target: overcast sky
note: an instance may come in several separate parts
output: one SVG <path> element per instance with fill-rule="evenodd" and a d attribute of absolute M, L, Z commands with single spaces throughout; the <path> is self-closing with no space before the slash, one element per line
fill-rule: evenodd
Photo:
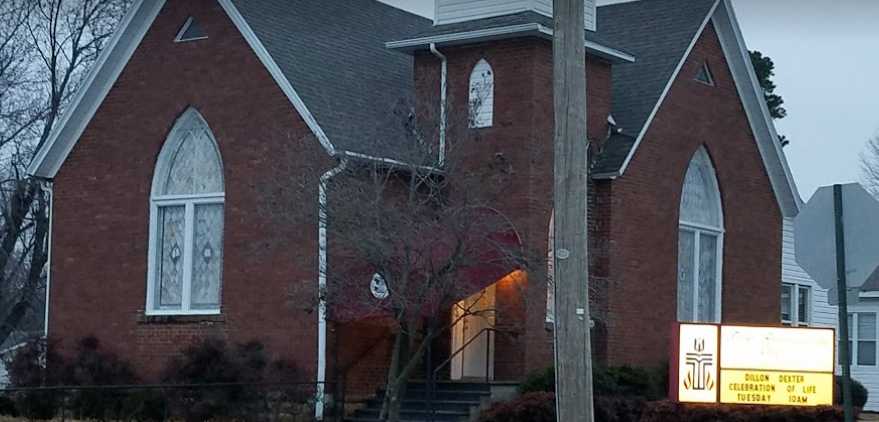
<path fill-rule="evenodd" d="M 756 49 L 771 57 L 776 65 L 776 92 L 784 97 L 789 116 L 776 122 L 777 130 L 792 140 L 785 151 L 801 195 L 807 201 L 817 187 L 840 182 L 858 181 L 860 177 L 859 156 L 866 141 L 872 136 L 879 134 L 879 0 L 732 0 L 750 50 Z M 380 0 L 431 18 L 434 0 Z M 599 0 L 599 4 L 614 2 Z"/>

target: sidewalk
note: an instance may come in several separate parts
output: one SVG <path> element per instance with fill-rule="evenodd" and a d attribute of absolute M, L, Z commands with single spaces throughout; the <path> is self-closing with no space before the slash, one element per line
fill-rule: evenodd
<path fill-rule="evenodd" d="M 862 413 L 859 418 L 858 421 L 879 421 L 879 413 Z"/>

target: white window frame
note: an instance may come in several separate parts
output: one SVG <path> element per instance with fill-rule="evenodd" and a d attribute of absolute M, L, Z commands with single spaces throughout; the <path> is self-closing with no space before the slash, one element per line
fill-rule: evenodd
<path fill-rule="evenodd" d="M 879 367 L 879 314 L 874 310 L 870 311 L 864 310 L 860 310 L 856 309 L 848 311 L 852 321 L 849 327 L 849 341 L 851 345 L 849 349 L 852 358 L 850 363 L 852 367 L 871 368 L 875 368 Z M 860 341 L 858 330 L 858 321 L 860 314 L 873 314 L 876 318 L 876 325 L 873 339 L 868 339 L 863 341 L 871 341 L 876 343 L 876 354 L 873 365 L 862 365 L 858 363 L 858 344 Z"/>
<path fill-rule="evenodd" d="M 723 250 L 724 238 L 725 230 L 696 223 L 689 222 L 682 220 L 679 223 L 679 231 L 682 231 L 694 233 L 694 257 L 695 259 L 693 273 L 693 313 L 692 318 L 688 321 L 698 321 L 699 309 L 699 294 L 701 250 L 700 240 L 703 235 L 714 235 L 717 239 L 717 247 L 715 261 L 717 263 L 716 267 L 715 282 L 716 286 L 715 291 L 715 313 L 713 321 L 702 321 L 705 322 L 717 323 L 721 322 L 722 310 L 722 282 Z"/>
<path fill-rule="evenodd" d="M 701 255 L 701 246 L 700 242 L 703 235 L 715 235 L 717 239 L 715 278 L 715 313 L 713 321 L 701 321 L 706 322 L 718 323 L 722 322 L 722 308 L 724 239 L 725 232 L 723 204 L 721 194 L 717 180 L 715 168 L 705 147 L 701 146 L 687 163 L 684 179 L 684 185 L 686 181 L 686 174 L 694 160 L 698 159 L 701 154 L 711 167 L 710 187 L 716 194 L 718 211 L 719 227 L 688 221 L 679 215 L 678 245 L 680 245 L 680 231 L 690 232 L 694 233 L 694 256 L 693 283 L 693 313 L 689 321 L 699 321 L 699 291 Z M 680 302 L 676 300 L 676 313 Z M 677 289 L 679 280 L 676 280 L 675 288 Z M 680 253 L 678 247 L 678 260 L 680 260 Z M 683 193 L 684 186 L 682 183 L 681 188 Z M 684 200 L 682 195 L 679 202 Z"/>
<path fill-rule="evenodd" d="M 185 133 L 195 126 L 202 126 L 220 157 L 220 169 L 223 173 L 223 163 L 216 140 L 204 119 L 194 108 L 190 108 L 177 120 L 160 152 L 154 172 L 150 205 L 149 237 L 146 308 L 145 315 L 220 315 L 222 306 L 222 272 L 221 274 L 218 307 L 214 309 L 191 309 L 192 262 L 194 250 L 195 206 L 200 205 L 225 204 L 225 181 L 223 177 L 223 193 L 175 195 L 163 195 L 159 193 L 168 173 L 174 154 L 185 139 Z M 159 278 L 157 273 L 158 269 L 159 225 L 159 209 L 172 206 L 184 206 L 184 216 L 183 280 L 180 309 L 160 309 L 155 298 Z"/>
<path fill-rule="evenodd" d="M 473 67 L 470 74 L 468 88 L 469 86 L 468 95 L 469 123 L 469 128 L 488 128 L 493 126 L 494 108 L 495 80 L 495 76 L 493 68 L 485 58 L 481 58 Z M 474 92 L 476 84 L 489 83 L 489 92 L 485 99 L 475 107 L 474 100 Z M 489 81 L 476 79 L 486 68 L 489 73 Z"/>
<path fill-rule="evenodd" d="M 812 300 L 813 290 L 811 285 L 788 282 L 783 282 L 781 287 L 789 286 L 792 290 L 790 307 L 791 305 L 791 320 L 785 320 L 782 314 L 781 322 L 785 325 L 793 327 L 807 327 L 812 325 L 812 310 L 813 312 Z M 806 312 L 805 321 L 800 321 L 799 308 L 801 297 L 801 289 L 806 289 L 808 292 L 805 300 L 806 308 Z"/>

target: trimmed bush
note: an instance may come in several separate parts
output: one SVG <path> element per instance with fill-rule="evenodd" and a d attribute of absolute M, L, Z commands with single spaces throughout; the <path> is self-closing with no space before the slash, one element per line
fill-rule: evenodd
<path fill-rule="evenodd" d="M 667 397 L 667 367 L 661 367 L 653 369 L 645 369 L 626 366 L 620 367 L 593 367 L 593 385 L 596 396 L 640 397 L 650 400 L 658 400 Z M 555 392 L 555 376 L 553 366 L 529 375 L 520 386 L 520 393 L 524 394 L 530 392 Z"/>
<path fill-rule="evenodd" d="M 11 385 L 15 387 L 32 387 L 55 386 L 61 384 L 62 375 L 64 371 L 63 362 L 54 345 L 44 340 L 36 340 L 30 342 L 22 348 L 16 351 L 7 368 Z M 17 412 L 21 416 L 31 419 L 44 420 L 53 418 L 57 412 L 61 403 L 61 394 L 55 391 L 30 391 L 14 394 L 13 398 Z"/>
<path fill-rule="evenodd" d="M 182 356 L 171 361 L 165 371 L 164 382 L 168 384 L 211 384 L 279 382 L 299 379 L 299 371 L 293 364 L 286 362 L 269 362 L 262 344 L 255 341 L 231 347 L 224 341 L 219 339 L 208 339 L 191 346 L 184 350 Z M 219 417 L 249 417 L 253 415 L 278 412 L 269 408 L 268 396 L 265 392 L 251 386 L 234 385 L 217 388 L 201 387 L 184 390 L 175 393 L 171 401 L 172 413 L 183 417 L 188 421 L 201 421 Z M 284 400 L 293 401 L 297 389 L 292 388 L 287 391 L 273 392 L 275 396 L 281 395 Z"/>
<path fill-rule="evenodd" d="M 498 403 L 482 413 L 478 422 L 555 422 L 555 394 L 551 392 L 528 392 L 511 401 Z"/>
<path fill-rule="evenodd" d="M 852 399 L 853 407 L 862 409 L 868 400 L 868 390 L 859 381 L 852 379 L 851 381 Z M 842 391 L 843 389 L 841 376 L 836 376 L 835 379 L 834 404 L 841 406 L 842 404 Z"/>
<path fill-rule="evenodd" d="M 77 354 L 72 361 L 65 365 L 65 371 L 63 381 L 64 385 L 79 386 L 98 386 L 129 385 L 137 383 L 138 379 L 135 375 L 129 363 L 121 360 L 113 353 L 101 351 L 99 341 L 93 337 L 87 337 L 80 340 L 77 346 Z M 130 410 L 126 408 L 128 404 L 130 392 L 123 390 L 79 390 L 72 393 L 68 405 L 79 418 L 102 420 L 129 414 Z"/>

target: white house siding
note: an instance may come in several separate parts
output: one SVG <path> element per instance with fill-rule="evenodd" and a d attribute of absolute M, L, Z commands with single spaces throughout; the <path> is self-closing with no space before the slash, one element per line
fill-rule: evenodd
<path fill-rule="evenodd" d="M 820 327 L 830 327 L 837 328 L 837 307 L 829 304 L 827 300 L 828 289 L 822 289 L 798 264 L 795 258 L 793 221 L 785 218 L 783 236 L 783 265 L 782 276 L 783 282 L 810 286 L 812 290 L 810 325 Z M 852 365 L 852 377 L 862 383 L 867 389 L 869 393 L 865 409 L 872 411 L 879 411 L 879 366 L 871 367 Z M 850 305 L 849 312 L 875 312 L 879 315 L 879 303 L 866 303 L 862 303 Z"/>
<path fill-rule="evenodd" d="M 865 406 L 865 410 L 874 411 L 879 411 L 879 366 L 858 366 L 853 362 L 851 369 L 852 378 L 863 384 L 868 391 L 868 400 Z M 864 303 L 863 301 L 857 304 L 849 304 L 849 313 L 868 312 L 879 313 L 879 303 L 873 302 Z M 856 327 L 849 327 L 850 331 Z"/>
<path fill-rule="evenodd" d="M 783 227 L 783 249 L 782 272 L 782 281 L 785 283 L 792 283 L 810 287 L 812 292 L 811 309 L 809 320 L 811 326 L 826 327 L 836 327 L 837 319 L 837 307 L 829 305 L 827 298 L 828 289 L 822 289 L 800 266 L 796 261 L 795 256 L 793 219 L 785 219 Z"/>

